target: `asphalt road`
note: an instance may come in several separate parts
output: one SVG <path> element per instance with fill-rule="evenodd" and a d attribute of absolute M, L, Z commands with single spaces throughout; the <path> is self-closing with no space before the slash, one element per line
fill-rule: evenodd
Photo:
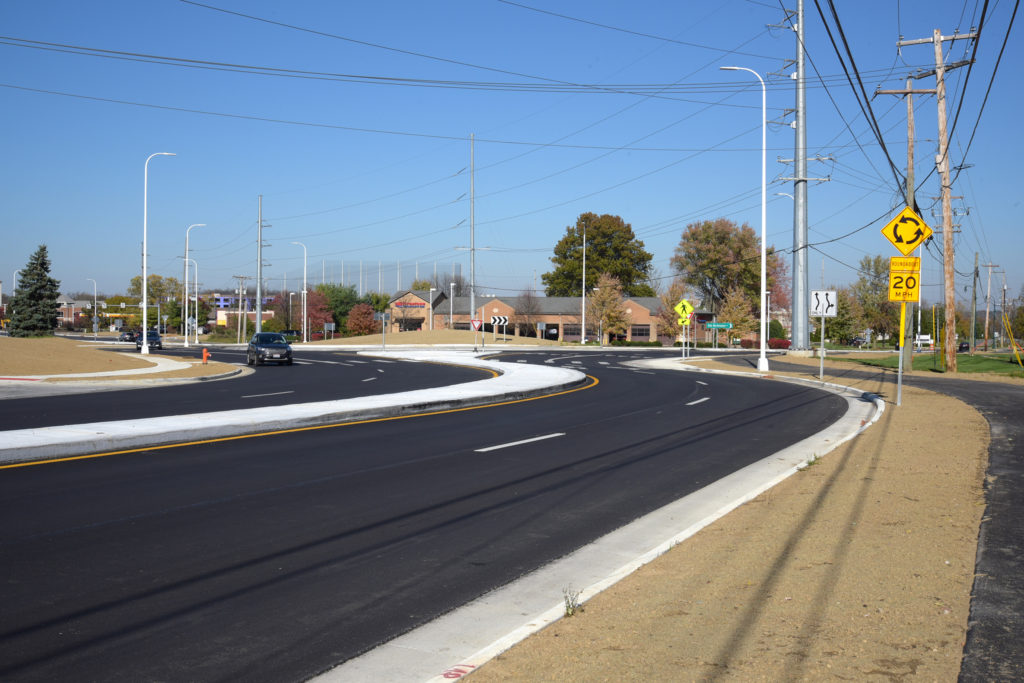
<path fill-rule="evenodd" d="M 845 413 L 846 401 L 816 389 L 755 379 L 632 370 L 619 362 L 636 354 L 503 354 L 502 360 L 555 363 L 584 369 L 600 383 L 565 395 L 471 410 L 0 471 L 3 627 L 0 636 L 0 677 L 4 680 L 301 680 L 348 659 L 569 552 L 642 515 L 819 430 Z"/>
<path fill-rule="evenodd" d="M 269 364 L 255 367 L 253 374 L 228 380 L 174 385 L 137 385 L 127 389 L 85 394 L 78 393 L 32 397 L 21 395 L 15 400 L 0 401 L 0 430 L 18 429 L 185 414 L 331 400 L 392 393 L 485 379 L 492 375 L 479 369 L 367 357 L 353 352 L 296 352 L 293 366 Z M 216 349 L 216 359 L 222 362 L 245 364 L 245 350 Z M 172 356 L 200 357 L 201 349 L 169 349 L 161 354 Z"/>

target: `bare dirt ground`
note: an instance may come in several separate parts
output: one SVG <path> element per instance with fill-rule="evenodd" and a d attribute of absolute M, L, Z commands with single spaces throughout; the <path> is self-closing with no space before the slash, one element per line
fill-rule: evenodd
<path fill-rule="evenodd" d="M 984 505 L 982 486 L 987 461 L 988 425 L 979 413 L 955 399 L 904 385 L 902 406 L 895 407 L 892 384 L 841 378 L 851 366 L 827 361 L 825 378 L 886 396 L 886 409 L 879 423 L 753 501 L 741 507 L 603 593 L 588 599 L 582 612 L 554 623 L 471 674 L 472 681 L 682 681 L 957 680 L 967 624 L 979 525 Z M 806 376 L 817 376 L 818 359 L 787 359 L 807 366 Z"/>
<path fill-rule="evenodd" d="M 111 346 L 56 337 L 32 338 L 0 337 L 0 378 L 6 377 L 32 375 L 55 375 L 77 373 L 113 372 L 151 367 L 152 363 L 134 351 L 134 345 L 122 345 L 131 351 L 120 353 L 110 350 Z M 212 361 L 205 366 L 195 359 L 172 358 L 177 361 L 190 361 L 190 367 L 171 371 L 138 375 L 111 375 L 107 377 L 55 378 L 46 381 L 97 381 L 186 378 L 219 375 L 235 368 L 231 365 Z"/>

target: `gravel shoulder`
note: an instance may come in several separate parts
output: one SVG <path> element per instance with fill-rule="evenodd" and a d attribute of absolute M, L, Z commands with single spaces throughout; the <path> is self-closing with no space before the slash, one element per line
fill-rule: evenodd
<path fill-rule="evenodd" d="M 984 506 L 983 485 L 990 429 L 981 414 L 958 400 L 904 385 L 902 406 L 895 406 L 891 383 L 878 380 L 843 380 L 850 364 L 826 361 L 826 379 L 886 396 L 886 411 L 874 426 L 753 501 L 741 507 L 583 605 L 584 610 L 535 634 L 471 674 L 473 681 L 752 680 L 957 680 L 967 627 L 979 527 Z M 801 375 L 817 378 L 818 359 L 786 359 L 808 367 Z M 700 367 L 737 370 L 736 366 L 700 363 Z"/>

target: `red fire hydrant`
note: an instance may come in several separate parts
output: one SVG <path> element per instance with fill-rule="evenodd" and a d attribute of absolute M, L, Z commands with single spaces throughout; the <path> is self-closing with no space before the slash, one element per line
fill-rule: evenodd
<path fill-rule="evenodd" d="M 202 364 L 208 364 L 208 360 L 211 355 L 207 348 L 204 347 L 202 353 Z"/>

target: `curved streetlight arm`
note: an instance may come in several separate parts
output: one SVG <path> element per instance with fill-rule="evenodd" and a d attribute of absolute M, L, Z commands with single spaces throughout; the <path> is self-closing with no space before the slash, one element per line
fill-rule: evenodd
<path fill-rule="evenodd" d="M 745 71 L 754 75 L 760 83 L 762 92 L 762 114 L 761 118 L 762 130 L 761 179 L 762 180 L 761 197 L 761 252 L 760 299 L 760 352 L 758 362 L 758 371 L 766 373 L 769 369 L 766 353 L 766 336 L 767 332 L 766 319 L 766 235 L 767 191 L 766 168 L 766 132 L 767 128 L 766 107 L 766 89 L 764 80 L 759 73 L 746 67 L 730 66 L 721 66 L 721 70 Z"/>
<path fill-rule="evenodd" d="M 148 164 L 155 156 L 175 156 L 175 153 L 155 153 L 147 157 L 144 166 L 144 217 L 142 267 L 142 311 L 143 323 L 141 353 L 145 355 L 149 354 L 148 339 L 148 289 L 147 285 L 148 275 L 147 271 L 148 229 Z"/>

